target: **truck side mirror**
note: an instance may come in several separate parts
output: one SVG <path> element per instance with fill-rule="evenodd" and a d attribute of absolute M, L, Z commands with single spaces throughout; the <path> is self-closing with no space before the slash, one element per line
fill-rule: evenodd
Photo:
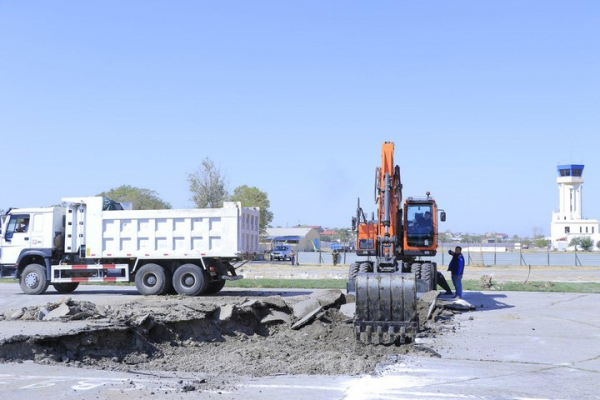
<path fill-rule="evenodd" d="M 356 231 L 356 224 L 357 222 L 356 217 L 352 217 L 352 231 Z"/>
<path fill-rule="evenodd" d="M 442 222 L 445 222 L 446 220 L 446 215 L 445 211 L 442 211 L 440 215 L 440 218 Z"/>

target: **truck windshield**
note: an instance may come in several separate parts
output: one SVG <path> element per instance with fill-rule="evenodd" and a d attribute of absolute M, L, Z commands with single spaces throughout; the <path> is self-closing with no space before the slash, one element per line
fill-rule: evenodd
<path fill-rule="evenodd" d="M 406 220 L 407 218 L 407 241 L 409 246 L 423 247 L 429 247 L 433 244 L 434 236 L 434 230 L 432 208 L 430 204 L 416 204 L 407 206 Z"/>

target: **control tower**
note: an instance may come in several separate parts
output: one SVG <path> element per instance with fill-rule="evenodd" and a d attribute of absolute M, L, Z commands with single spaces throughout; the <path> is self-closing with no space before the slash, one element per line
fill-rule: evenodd
<path fill-rule="evenodd" d="M 592 238 L 595 245 L 600 239 L 599 224 L 597 220 L 584 219 L 582 215 L 582 186 L 584 181 L 583 176 L 584 165 L 578 164 L 557 165 L 558 176 L 557 181 L 559 192 L 559 207 L 558 211 L 553 213 L 551 227 L 551 233 L 552 245 L 554 249 L 565 250 L 573 238 L 578 237 L 588 236 Z"/>

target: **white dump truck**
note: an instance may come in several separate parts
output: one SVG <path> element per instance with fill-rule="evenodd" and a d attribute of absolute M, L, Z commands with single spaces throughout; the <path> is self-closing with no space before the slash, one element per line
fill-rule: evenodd
<path fill-rule="evenodd" d="M 157 295 L 175 293 L 192 296 L 219 292 L 228 280 L 242 279 L 235 270 L 242 262 L 244 255 L 258 252 L 260 209 L 243 207 L 240 203 L 228 202 L 221 208 L 205 209 L 153 210 L 128 210 L 121 204 L 102 197 L 62 198 L 64 206 L 41 208 L 10 209 L 2 218 L 0 237 L 0 266 L 2 270 L 12 270 L 23 291 L 28 294 L 43 294 L 51 284 L 59 293 L 73 292 L 81 282 L 135 282 L 137 288 L 143 295 Z"/>

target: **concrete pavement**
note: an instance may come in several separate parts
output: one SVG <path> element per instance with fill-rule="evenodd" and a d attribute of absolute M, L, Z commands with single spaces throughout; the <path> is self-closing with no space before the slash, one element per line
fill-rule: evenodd
<path fill-rule="evenodd" d="M 431 398 L 458 399 L 471 398 L 492 399 L 501 398 L 516 399 L 529 398 L 564 399 L 599 398 L 600 358 L 600 294 L 586 294 L 497 292 L 490 293 L 466 292 L 465 299 L 478 307 L 477 311 L 455 315 L 455 330 L 450 325 L 447 332 L 434 338 L 425 338 L 420 342 L 440 354 L 441 358 L 398 356 L 372 375 L 346 376 L 342 370 L 338 376 L 280 376 L 227 378 L 237 383 L 226 391 L 203 391 L 202 384 L 197 384 L 194 392 L 182 392 L 181 381 L 202 379 L 202 374 L 181 374 L 159 371 L 154 375 L 92 370 L 61 365 L 40 365 L 29 362 L 0 364 L 0 385 L 4 397 L 48 399 L 59 396 L 69 398 L 141 398 L 154 394 L 164 398 L 196 398 L 201 391 L 203 398 L 245 399 L 284 398 L 289 400 L 340 399 L 398 399 Z M 100 303 L 136 299 L 137 295 L 126 293 L 112 293 L 103 286 L 99 292 L 90 290 L 78 297 L 78 291 L 71 296 Z M 16 285 L 8 290 L 7 285 L 0 285 L 0 305 L 15 304 L 15 298 L 24 299 Z M 26 300 L 43 304 L 51 300 L 26 295 Z M 46 327 L 43 322 L 31 326 Z M 59 295 L 47 295 L 56 300 Z M 0 330 L 6 326 L 2 321 Z"/>

